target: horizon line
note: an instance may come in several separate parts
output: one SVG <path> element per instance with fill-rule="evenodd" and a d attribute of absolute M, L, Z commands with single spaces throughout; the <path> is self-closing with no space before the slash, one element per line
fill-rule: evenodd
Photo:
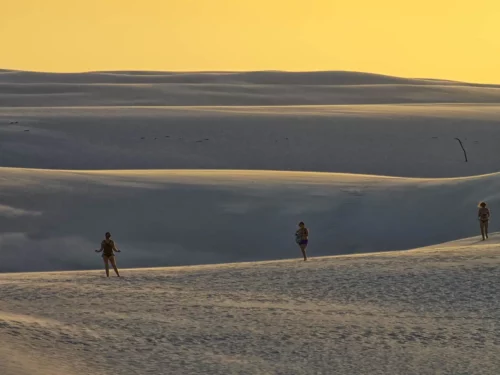
<path fill-rule="evenodd" d="M 297 70 L 269 69 L 249 70 L 162 70 L 153 69 L 149 70 L 139 69 L 119 69 L 115 70 L 111 69 L 95 70 L 54 71 L 30 69 L 31 70 L 4 68 L 0 68 L 0 73 L 4 72 L 21 73 L 56 74 L 64 75 L 77 74 L 121 73 L 155 73 L 178 74 L 227 74 L 250 73 L 288 73 L 292 74 L 297 73 L 348 73 L 369 75 L 404 79 L 415 80 L 442 81 L 446 82 L 463 83 L 486 85 L 499 85 L 500 83 L 487 83 L 452 79 L 442 78 L 412 77 L 375 72 L 339 69 Z"/>

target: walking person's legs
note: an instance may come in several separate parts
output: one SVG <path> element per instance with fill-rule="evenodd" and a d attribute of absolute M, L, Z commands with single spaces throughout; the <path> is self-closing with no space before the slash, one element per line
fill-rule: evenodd
<path fill-rule="evenodd" d="M 307 244 L 301 244 L 300 247 L 301 250 L 304 258 L 304 262 L 305 261 L 307 260 L 307 256 L 306 252 Z"/>
<path fill-rule="evenodd" d="M 487 222 L 481 220 L 480 223 L 481 235 L 483 240 L 485 240 L 486 236 L 486 224 Z"/>
<path fill-rule="evenodd" d="M 117 270 L 116 260 L 114 256 L 111 256 L 113 257 L 109 257 L 111 258 L 109 259 L 112 266 L 117 276 L 120 277 L 118 269 Z"/>
<path fill-rule="evenodd" d="M 105 265 L 105 268 L 106 276 L 109 277 L 109 265 L 108 260 L 109 262 L 109 257 L 105 256 L 103 256 L 103 260 Z"/>

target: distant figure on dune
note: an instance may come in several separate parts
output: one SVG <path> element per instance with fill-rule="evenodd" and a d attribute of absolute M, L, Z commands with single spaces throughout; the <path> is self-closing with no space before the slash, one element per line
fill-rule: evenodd
<path fill-rule="evenodd" d="M 296 242 L 299 246 L 302 252 L 304 259 L 305 262 L 307 259 L 306 249 L 308 245 L 308 240 L 309 232 L 307 228 L 305 226 L 304 222 L 301 222 L 297 225 L 299 225 L 299 229 L 295 232 Z"/>
<path fill-rule="evenodd" d="M 479 205 L 478 213 L 478 217 L 480 224 L 480 228 L 483 242 L 486 238 L 488 238 L 488 227 L 490 216 L 490 212 L 488 208 L 486 207 L 486 203 L 482 201 Z"/>
<path fill-rule="evenodd" d="M 119 272 L 117 268 L 116 263 L 114 252 L 120 252 L 120 250 L 116 249 L 114 241 L 111 238 L 110 232 L 106 232 L 105 239 L 101 243 L 101 247 L 99 250 L 95 250 L 95 252 L 103 252 L 102 256 L 104 261 L 105 266 L 106 276 L 109 277 L 109 264 L 110 262 L 117 276 L 120 277 Z"/>

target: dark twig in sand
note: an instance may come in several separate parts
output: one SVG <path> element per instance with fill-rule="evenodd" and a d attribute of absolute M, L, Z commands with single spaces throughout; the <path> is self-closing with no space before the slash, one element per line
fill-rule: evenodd
<path fill-rule="evenodd" d="M 460 139 L 459 138 L 455 138 L 460 144 L 461 147 L 464 153 L 465 158 L 465 162 L 468 162 L 467 154 L 465 149 Z"/>

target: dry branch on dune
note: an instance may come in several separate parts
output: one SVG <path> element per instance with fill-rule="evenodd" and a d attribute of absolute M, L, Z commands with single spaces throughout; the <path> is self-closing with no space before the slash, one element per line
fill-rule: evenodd
<path fill-rule="evenodd" d="M 463 151 L 465 158 L 465 162 L 468 162 L 467 154 L 465 149 L 463 145 L 461 140 L 459 138 L 455 138 L 459 143 Z"/>

